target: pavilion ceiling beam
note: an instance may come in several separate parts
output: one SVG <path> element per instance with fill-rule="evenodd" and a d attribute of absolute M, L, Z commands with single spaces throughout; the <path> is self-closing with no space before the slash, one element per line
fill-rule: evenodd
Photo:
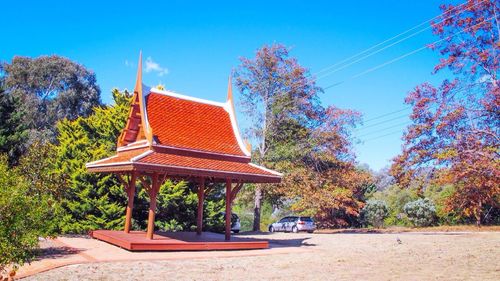
<path fill-rule="evenodd" d="M 240 183 L 239 181 L 233 189 L 232 188 L 231 195 L 231 203 L 235 199 L 238 193 L 241 189 L 243 186 L 243 184 L 240 180 Z"/>
<path fill-rule="evenodd" d="M 207 183 L 205 190 L 205 194 L 209 194 L 213 189 L 215 185 L 215 184 L 216 183 L 212 182 L 208 184 Z"/>
<path fill-rule="evenodd" d="M 129 186 L 129 181 L 123 178 L 126 176 L 122 174 L 116 174 L 117 177 L 121 184 L 124 186 L 125 190 L 129 191 L 128 190 Z"/>
<path fill-rule="evenodd" d="M 141 176 L 139 177 L 138 177 L 145 190 L 149 193 L 150 193 L 152 189 L 152 185 L 146 180 L 146 176 Z"/>
<path fill-rule="evenodd" d="M 160 182 L 160 186 L 164 184 L 166 182 L 167 178 L 168 175 L 165 173 L 162 178 Z"/>

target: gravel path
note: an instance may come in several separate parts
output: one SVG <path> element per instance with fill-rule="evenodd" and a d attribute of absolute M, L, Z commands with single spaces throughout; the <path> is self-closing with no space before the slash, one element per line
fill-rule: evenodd
<path fill-rule="evenodd" d="M 252 237 L 271 239 L 272 244 L 276 247 L 304 248 L 304 251 L 292 251 L 293 254 L 272 254 L 257 256 L 231 257 L 218 257 L 193 259 L 138 261 L 95 263 L 65 266 L 29 277 L 22 280 L 203 280 L 500 280 L 500 232 L 448 233 L 428 233 L 373 234 L 350 234 L 346 233 L 328 234 L 305 234 L 277 233 L 270 235 L 252 235 Z"/>

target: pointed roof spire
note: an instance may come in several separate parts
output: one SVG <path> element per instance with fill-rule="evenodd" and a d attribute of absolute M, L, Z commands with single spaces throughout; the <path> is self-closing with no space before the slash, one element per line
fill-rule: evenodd
<path fill-rule="evenodd" d="M 142 50 L 141 50 L 139 55 L 138 70 L 137 69 L 136 83 L 134 88 L 134 92 L 137 92 L 141 97 L 142 93 Z"/>
<path fill-rule="evenodd" d="M 232 74 L 229 75 L 228 84 L 227 97 L 227 101 L 229 104 L 233 112 L 235 112 L 234 101 L 232 90 Z"/>
<path fill-rule="evenodd" d="M 227 99 L 226 103 L 227 103 L 229 108 L 227 108 L 232 120 L 233 130 L 241 149 L 246 156 L 250 156 L 251 154 L 251 147 L 249 147 L 245 141 L 241 139 L 241 135 L 240 135 L 236 117 L 236 113 L 234 103 L 234 99 L 232 91 L 232 72 L 229 76 L 228 82 Z"/>
<path fill-rule="evenodd" d="M 228 87 L 227 100 L 232 102 L 233 98 L 232 91 L 232 74 L 229 75 L 228 83 Z"/>
<path fill-rule="evenodd" d="M 148 140 L 150 147 L 153 143 L 152 137 L 153 135 L 152 130 L 148 122 L 146 110 L 145 98 L 145 94 L 143 93 L 142 80 L 142 51 L 141 49 L 139 56 L 138 68 L 137 73 L 136 84 L 134 90 L 134 94 L 137 94 L 139 100 L 141 119 L 141 126 L 146 138 Z"/>

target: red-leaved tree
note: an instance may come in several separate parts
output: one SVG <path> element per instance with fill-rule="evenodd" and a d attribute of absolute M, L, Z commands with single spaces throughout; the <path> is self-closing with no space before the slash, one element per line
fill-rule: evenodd
<path fill-rule="evenodd" d="M 279 185 L 259 185 L 255 187 L 254 202 L 254 230 L 260 230 L 260 210 L 264 194 L 268 198 L 276 198 L 292 203 L 293 212 L 315 216 L 322 225 L 346 225 L 350 217 L 356 217 L 362 207 L 361 190 L 368 176 L 359 172 L 356 168 L 351 147 L 351 130 L 360 119 L 359 114 L 351 110 L 343 110 L 332 106 L 324 108 L 320 103 L 318 95 L 322 90 L 318 87 L 306 68 L 302 67 L 295 58 L 289 57 L 288 49 L 281 45 L 275 44 L 270 46 L 264 46 L 257 51 L 255 58 L 243 58 L 236 74 L 236 85 L 240 91 L 243 108 L 249 119 L 247 134 L 256 146 L 252 153 L 254 161 L 284 173 L 283 183 Z"/>
<path fill-rule="evenodd" d="M 500 44 L 499 11 L 500 2 L 493 0 L 470 0 L 461 6 L 442 5 L 443 14 L 433 25 L 433 31 L 440 39 L 435 44 L 429 45 L 431 49 L 439 51 L 442 57 L 433 71 L 438 72 L 446 70 L 450 79 L 444 80 L 437 88 L 427 82 L 418 86 L 408 94 L 405 102 L 413 106 L 412 123 L 404 134 L 405 143 L 401 155 L 395 158 L 391 172 L 402 186 L 414 184 L 421 185 L 424 181 L 439 184 L 453 184 L 457 190 L 447 201 L 447 209 L 468 218 L 474 218 L 478 226 L 484 218 L 486 208 L 499 208 L 500 190 L 500 134 L 500 93 L 498 76 Z M 427 178 L 418 177 L 424 174 Z"/>

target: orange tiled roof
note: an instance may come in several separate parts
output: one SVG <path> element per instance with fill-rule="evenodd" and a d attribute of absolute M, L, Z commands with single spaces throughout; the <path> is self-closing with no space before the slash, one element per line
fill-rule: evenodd
<path fill-rule="evenodd" d="M 121 163 L 130 162 L 135 157 L 136 157 L 149 150 L 148 148 L 144 148 L 142 149 L 137 149 L 118 152 L 116 155 L 100 160 L 89 163 L 87 164 L 90 165 L 105 165 Z"/>
<path fill-rule="evenodd" d="M 234 133 L 229 113 L 222 106 L 189 100 L 167 95 L 151 92 L 146 98 L 146 105 L 148 120 L 157 141 L 162 145 L 226 154 L 239 155 L 244 156 Z"/>
<path fill-rule="evenodd" d="M 247 163 L 237 162 L 225 160 L 203 158 L 155 152 L 153 152 L 138 160 L 137 163 L 152 164 L 156 164 L 168 166 L 173 166 L 185 168 L 207 170 L 234 173 L 239 173 L 260 175 L 267 176 L 275 176 L 277 175 Z"/>
<path fill-rule="evenodd" d="M 253 176 L 259 178 L 267 178 L 271 181 L 279 181 L 280 174 L 247 162 L 218 159 L 194 156 L 181 155 L 154 151 L 147 148 L 120 151 L 114 156 L 87 164 L 87 168 L 93 171 L 102 171 L 103 168 L 113 166 L 133 166 L 139 169 L 144 168 L 144 166 L 153 166 L 159 169 L 163 169 L 168 172 L 169 169 L 177 169 L 189 171 L 195 171 L 199 174 L 207 173 L 207 177 L 211 173 L 225 174 L 231 177 L 237 177 L 242 175 Z"/>
<path fill-rule="evenodd" d="M 141 81 L 140 66 L 136 83 L 131 110 L 125 127 L 117 143 L 117 155 L 89 163 L 85 166 L 92 172 L 124 172 L 137 171 L 161 173 L 186 177 L 193 176 L 215 178 L 219 180 L 234 179 L 246 182 L 280 182 L 281 174 L 250 163 L 250 152 L 241 139 L 236 122 L 232 96 L 231 81 L 229 81 L 227 103 L 221 103 L 204 100 L 144 86 Z"/>

